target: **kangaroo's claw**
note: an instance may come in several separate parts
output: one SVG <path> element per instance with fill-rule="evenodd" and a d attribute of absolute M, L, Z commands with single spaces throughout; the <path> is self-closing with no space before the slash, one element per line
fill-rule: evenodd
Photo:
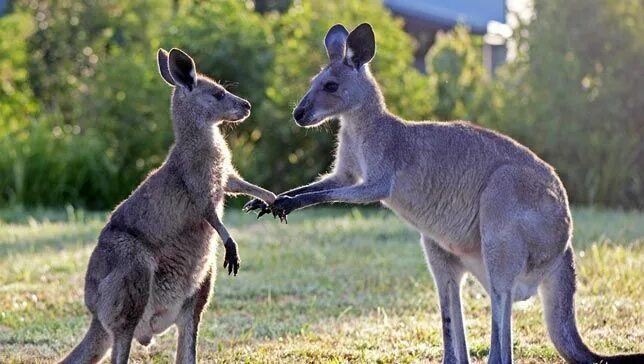
<path fill-rule="evenodd" d="M 267 208 L 264 208 L 258 213 L 257 218 L 258 219 L 262 216 L 271 212 L 271 209 L 269 207 L 265 207 Z"/>
<path fill-rule="evenodd" d="M 229 275 L 234 273 L 235 277 L 237 275 L 240 265 L 240 261 L 237 248 L 237 245 L 232 238 L 229 238 L 224 245 L 225 245 L 225 254 L 223 267 L 228 270 Z"/>
<path fill-rule="evenodd" d="M 262 211 L 268 208 L 268 205 L 263 201 L 259 199 L 255 198 L 246 203 L 243 207 L 242 210 L 247 213 L 251 211 L 258 210 Z"/>

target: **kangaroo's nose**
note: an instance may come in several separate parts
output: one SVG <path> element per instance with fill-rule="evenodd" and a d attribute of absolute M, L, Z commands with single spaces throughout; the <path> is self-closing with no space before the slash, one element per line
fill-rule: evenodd
<path fill-rule="evenodd" d="M 294 118 L 296 121 L 300 121 L 303 117 L 305 113 L 305 112 L 304 108 L 299 108 L 295 109 L 293 114 Z"/>
<path fill-rule="evenodd" d="M 251 108 L 251 104 L 247 101 L 244 100 L 242 103 L 242 108 L 247 109 L 245 110 L 250 110 Z"/>

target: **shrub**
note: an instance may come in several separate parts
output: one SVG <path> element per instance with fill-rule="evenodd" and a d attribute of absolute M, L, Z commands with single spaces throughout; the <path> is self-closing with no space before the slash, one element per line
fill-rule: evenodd
<path fill-rule="evenodd" d="M 520 53 L 517 61 L 505 70 L 504 87 L 506 93 L 505 128 L 555 166 L 559 171 L 573 201 L 582 203 L 636 207 L 644 206 L 644 96 L 644 76 L 641 63 L 644 54 L 644 5 L 638 0 L 613 1 L 607 0 L 589 2 L 584 0 L 548 0 L 535 3 L 536 18 L 522 30 L 516 32 Z"/>
<path fill-rule="evenodd" d="M 36 101 L 31 111 L 12 109 L 7 112 L 21 123 L 21 128 L 10 133 L 4 128 L 9 141 L 1 146 L 11 151 L 0 159 L 0 167 L 12 177 L 3 193 L 5 201 L 32 204 L 59 205 L 69 202 L 93 208 L 107 208 L 128 194 L 150 168 L 160 164 L 169 143 L 168 100 L 166 91 L 156 77 L 153 47 L 163 26 L 161 22 L 169 16 L 171 10 L 159 1 L 114 1 L 80 2 L 62 0 L 30 2 L 19 13 L 30 19 L 31 32 L 22 38 L 16 38 L 17 46 L 8 54 L 21 54 L 17 50 L 30 55 L 24 63 L 11 65 L 13 69 L 28 74 L 28 93 Z M 12 29 L 2 29 L 2 39 L 12 39 L 3 35 L 12 33 Z M 8 24 L 9 17 L 0 18 L 0 24 Z M 6 109 L 7 102 L 3 98 L 1 106 Z"/>
<path fill-rule="evenodd" d="M 15 163 L 21 151 L 14 145 L 30 137 L 25 129 L 29 123 L 29 119 L 39 111 L 38 103 L 34 100 L 32 91 L 29 86 L 26 65 L 28 59 L 26 41 L 33 31 L 33 24 L 29 15 L 25 13 L 14 13 L 0 19 L 0 45 L 0 199 L 0 203 L 21 203 L 24 192 L 25 178 L 21 168 Z M 12 36 L 3 36 L 6 34 L 12 34 Z"/>
<path fill-rule="evenodd" d="M 408 119 L 464 119 L 504 131 L 530 147 L 559 170 L 573 202 L 636 207 L 644 207 L 644 99 L 641 60 L 644 55 L 644 8 L 637 0 L 612 1 L 546 0 L 535 3 L 536 19 L 516 30 L 517 59 L 501 68 L 498 79 L 490 79 L 482 67 L 480 38 L 470 36 L 463 26 L 439 37 L 427 58 L 429 75 L 422 75 L 412 67 L 413 40 L 403 31 L 402 21 L 392 16 L 378 0 L 295 2 L 289 1 L 263 2 L 262 13 L 255 12 L 250 1 L 182 2 L 104 0 L 79 2 L 70 0 L 21 0 L 14 3 L 15 13 L 0 17 L 0 204 L 17 203 L 55 205 L 70 203 L 92 208 L 109 208 L 132 191 L 147 172 L 161 163 L 173 139 L 168 105 L 169 89 L 157 75 L 155 53 L 159 46 L 184 48 L 195 57 L 200 71 L 218 79 L 233 92 L 252 101 L 254 111 L 248 122 L 226 129 L 236 164 L 245 177 L 279 192 L 311 180 L 326 170 L 332 159 L 334 133 L 324 130 L 304 131 L 292 122 L 291 110 L 309 87 L 309 80 L 327 61 L 322 38 L 332 23 L 340 22 L 351 28 L 368 20 L 376 30 L 377 54 L 371 66 L 392 111 Z M 337 124 L 331 123 L 325 128 L 333 131 Z M 283 13 L 269 11 L 287 7 Z"/>
<path fill-rule="evenodd" d="M 438 35 L 437 39 L 427 57 L 429 72 L 427 80 L 432 98 L 432 103 L 430 107 L 433 112 L 433 116 L 439 120 L 467 120 L 490 127 L 495 127 L 500 117 L 500 111 L 503 101 L 495 83 L 484 68 L 481 49 L 482 44 L 481 37 L 472 37 L 466 27 L 459 25 L 451 32 Z"/>

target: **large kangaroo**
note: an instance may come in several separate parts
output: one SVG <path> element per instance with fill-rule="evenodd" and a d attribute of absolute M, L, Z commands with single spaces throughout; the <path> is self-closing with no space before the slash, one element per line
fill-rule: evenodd
<path fill-rule="evenodd" d="M 512 303 L 532 296 L 540 289 L 549 334 L 559 353 L 569 362 L 588 363 L 603 361 L 618 361 L 627 357 L 605 358 L 591 351 L 582 341 L 576 327 L 574 307 L 575 272 L 571 242 L 572 223 L 566 192 L 554 169 L 529 150 L 508 137 L 467 123 L 407 122 L 388 111 L 378 85 L 369 70 L 368 63 L 375 54 L 375 37 L 370 24 L 362 24 L 350 33 L 341 25 L 334 25 L 326 35 L 325 44 L 330 62 L 312 81 L 310 89 L 294 111 L 294 118 L 301 127 L 318 126 L 331 116 L 340 118 L 339 142 L 333 171 L 316 182 L 280 194 L 271 209 L 282 217 L 294 210 L 321 203 L 337 202 L 360 203 L 382 202 L 420 232 L 428 264 L 433 274 L 438 292 L 443 326 L 444 363 L 465 363 L 469 361 L 460 303 L 461 282 L 465 272 L 473 273 L 490 295 L 492 303 L 492 331 L 489 363 L 512 363 L 511 314 Z M 259 201 L 250 201 L 249 208 L 267 207 Z M 641 354 L 631 360 L 644 359 Z"/>
<path fill-rule="evenodd" d="M 158 51 L 158 67 L 162 78 L 173 87 L 171 106 L 175 144 L 162 166 L 147 177 L 130 197 L 117 206 L 99 237 L 98 244 L 90 258 L 85 284 L 85 303 L 92 316 L 90 328 L 81 343 L 64 359 L 63 363 L 94 363 L 100 361 L 112 344 L 112 363 L 127 363 L 132 339 L 136 338 L 142 345 L 148 345 L 154 335 L 162 332 L 175 323 L 178 328 L 177 363 L 195 363 L 197 334 L 201 313 L 209 299 L 215 272 L 213 260 L 215 246 L 214 231 L 218 232 L 226 248 L 225 267 L 236 274 L 239 267 L 238 247 L 221 222 L 224 194 L 231 193 L 249 194 L 269 203 L 275 200 L 275 194 L 242 180 L 232 167 L 228 148 L 217 126 L 223 121 L 240 122 L 249 116 L 251 106 L 249 102 L 232 94 L 206 76 L 198 75 L 193 60 L 181 50 L 172 49 L 169 54 L 163 50 Z"/>

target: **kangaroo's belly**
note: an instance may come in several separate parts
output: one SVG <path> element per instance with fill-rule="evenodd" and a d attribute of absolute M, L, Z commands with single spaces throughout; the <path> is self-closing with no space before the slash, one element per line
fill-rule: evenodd
<path fill-rule="evenodd" d="M 431 238 L 444 249 L 458 256 L 480 255 L 480 235 L 478 225 L 478 215 L 476 211 L 453 211 L 449 208 L 438 211 L 432 207 L 430 203 L 421 199 L 414 201 L 403 199 L 397 199 L 395 197 L 382 201 L 383 205 L 395 212 L 401 218 L 426 237 Z"/>
<path fill-rule="evenodd" d="M 150 343 L 155 335 L 162 333 L 165 331 L 177 321 L 184 300 L 169 303 L 161 307 L 157 307 L 150 302 L 148 304 L 143 315 L 135 329 L 134 336 L 139 343 L 146 346 Z"/>
<path fill-rule="evenodd" d="M 135 330 L 135 336 L 141 344 L 147 345 L 154 335 L 164 332 L 177 321 L 186 300 L 193 296 L 206 278 L 208 274 L 214 271 L 215 248 L 217 242 L 210 230 L 202 229 L 195 229 L 160 251 L 157 268 L 154 274 L 149 297 L 145 310 Z"/>

